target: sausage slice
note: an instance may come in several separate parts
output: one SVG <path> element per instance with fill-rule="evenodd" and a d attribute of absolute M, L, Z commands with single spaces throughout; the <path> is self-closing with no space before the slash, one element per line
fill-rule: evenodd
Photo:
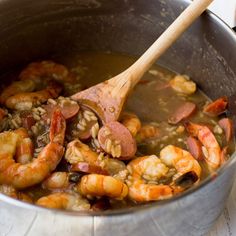
<path fill-rule="evenodd" d="M 186 141 L 187 146 L 189 151 L 195 159 L 199 161 L 199 160 L 203 160 L 204 156 L 203 158 L 202 147 L 202 146 L 199 140 L 198 140 L 191 136 L 189 136 Z"/>
<path fill-rule="evenodd" d="M 168 120 L 169 123 L 172 124 L 176 124 L 192 115 L 195 112 L 196 108 L 196 104 L 189 102 L 187 102 L 185 103 L 177 109 L 174 113 Z"/>
<path fill-rule="evenodd" d="M 207 115 L 213 117 L 215 117 L 225 112 L 227 108 L 228 104 L 228 98 L 225 96 L 222 97 L 214 101 L 207 105 L 203 108 L 203 112 Z"/>
<path fill-rule="evenodd" d="M 224 118 L 222 119 L 218 122 L 219 126 L 223 129 L 226 137 L 226 141 L 229 142 L 231 139 L 233 135 L 233 123 L 231 119 L 228 118 Z"/>
<path fill-rule="evenodd" d="M 98 140 L 103 150 L 111 155 L 120 159 L 128 159 L 133 158 L 135 154 L 137 149 L 136 141 L 135 140 L 132 136 L 130 132 L 125 126 L 120 123 L 116 121 L 112 122 L 110 122 L 103 126 L 99 131 L 98 136 Z"/>
<path fill-rule="evenodd" d="M 77 103 L 73 103 L 67 102 L 69 103 L 65 103 L 62 105 L 56 105 L 48 104 L 43 106 L 47 113 L 46 114 L 45 119 L 51 119 L 52 113 L 53 113 L 55 109 L 59 107 L 62 113 L 65 118 L 65 119 L 69 119 L 73 117 L 78 113 L 80 108 L 78 104 Z"/>

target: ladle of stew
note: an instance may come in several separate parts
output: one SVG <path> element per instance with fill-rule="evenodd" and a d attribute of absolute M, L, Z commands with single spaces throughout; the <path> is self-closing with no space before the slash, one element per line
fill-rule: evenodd
<path fill-rule="evenodd" d="M 97 113 L 101 120 L 105 123 L 118 120 L 121 111 L 129 93 L 142 77 L 162 54 L 176 41 L 189 26 L 193 23 L 196 18 L 200 16 L 207 7 L 214 0 L 194 0 L 178 17 L 147 50 L 136 62 L 123 72 L 112 78 L 87 89 L 72 95 L 72 99 L 82 103 Z"/>

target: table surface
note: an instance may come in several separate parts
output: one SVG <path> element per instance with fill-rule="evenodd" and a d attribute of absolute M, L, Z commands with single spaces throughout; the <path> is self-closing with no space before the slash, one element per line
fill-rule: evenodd
<path fill-rule="evenodd" d="M 219 218 L 216 223 L 211 230 L 207 235 L 208 236 L 235 236 L 236 234 L 236 180 L 233 187 L 233 188 L 231 192 L 225 208 L 223 212 Z"/>

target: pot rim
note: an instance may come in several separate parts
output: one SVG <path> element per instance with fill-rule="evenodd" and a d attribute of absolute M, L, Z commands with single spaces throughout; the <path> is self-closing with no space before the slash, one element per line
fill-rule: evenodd
<path fill-rule="evenodd" d="M 209 183 L 213 181 L 217 181 L 217 178 L 222 175 L 225 171 L 233 166 L 236 162 L 236 149 L 228 161 L 221 167 L 211 174 L 198 185 L 193 187 L 179 195 L 177 195 L 169 199 L 148 203 L 144 205 L 139 205 L 129 208 L 118 209 L 114 210 L 110 210 L 102 212 L 77 211 L 53 209 L 46 208 L 32 204 L 21 201 L 0 193 L 0 201 L 2 201 L 18 207 L 25 208 L 30 210 L 34 210 L 38 212 L 42 212 L 54 214 L 57 214 L 80 217 L 109 216 L 113 216 L 126 215 L 139 212 L 140 213 L 144 211 L 153 210 L 164 206 L 182 199 L 188 196 L 192 193 L 197 191 L 205 186 Z M 207 15 L 209 19 L 213 19 L 216 23 L 226 30 L 226 31 L 232 38 L 236 42 L 236 35 L 229 25 L 220 18 L 215 14 L 208 9 L 205 14 Z M 190 4 L 191 0 L 184 0 L 186 4 Z"/>

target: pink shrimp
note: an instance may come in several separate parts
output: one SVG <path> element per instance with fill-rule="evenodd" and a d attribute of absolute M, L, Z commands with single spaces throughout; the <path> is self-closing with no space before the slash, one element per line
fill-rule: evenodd
<path fill-rule="evenodd" d="M 16 162 L 23 164 L 29 163 L 32 160 L 33 156 L 33 143 L 28 134 L 27 130 L 23 128 L 20 128 L 16 130 L 13 132 L 19 135 L 19 139 L 16 148 L 16 152 L 15 156 Z"/>
<path fill-rule="evenodd" d="M 60 189 L 65 189 L 69 188 L 70 184 L 69 179 L 69 173 L 67 172 L 54 172 L 46 179 L 42 182 L 42 187 L 45 189 L 53 190 Z"/>
<path fill-rule="evenodd" d="M 131 174 L 133 178 L 138 179 L 142 179 L 142 178 L 148 181 L 156 181 L 162 177 L 165 177 L 167 174 L 169 170 L 169 169 L 157 156 L 153 155 L 149 156 L 147 156 L 139 157 L 129 162 L 127 166 L 128 170 L 133 174 Z"/>
<path fill-rule="evenodd" d="M 9 109 L 24 110 L 28 110 L 32 108 L 32 106 L 42 103 L 46 101 L 50 98 L 57 98 L 62 89 L 62 85 L 56 81 L 63 82 L 73 82 L 75 78 L 74 78 L 73 74 L 69 72 L 67 68 L 63 65 L 57 64 L 51 61 L 41 61 L 43 62 L 32 63 L 27 66 L 21 73 L 19 76 L 20 81 L 16 81 L 12 82 L 9 86 L 4 89 L 0 96 L 0 103 L 6 105 Z M 49 84 L 45 89 L 42 89 L 42 84 L 46 83 Z M 42 90 L 38 90 L 41 88 Z"/>
<path fill-rule="evenodd" d="M 120 120 L 121 123 L 129 130 L 133 137 L 135 137 L 139 130 L 140 130 L 141 126 L 141 122 L 137 116 L 133 113 L 127 112 L 123 112 L 125 113 L 122 113 Z"/>
<path fill-rule="evenodd" d="M 0 95 L 0 102 L 1 104 L 5 104 L 6 100 L 10 97 L 19 93 L 27 92 L 31 92 L 35 90 L 36 88 L 36 82 L 33 80 L 29 80 L 25 81 L 15 81 L 13 82 L 8 86 L 4 89 Z"/>
<path fill-rule="evenodd" d="M 130 187 L 129 185 L 129 198 L 136 201 L 137 202 L 147 202 L 151 201 L 167 199 L 173 196 L 173 190 L 170 186 L 166 185 L 161 185 L 163 184 L 158 185 L 152 184 L 148 184 L 142 183 L 144 182 L 140 180 L 136 180 Z"/>
<path fill-rule="evenodd" d="M 145 142 L 145 141 L 153 138 L 157 138 L 161 136 L 160 129 L 158 127 L 148 124 L 147 125 L 143 125 L 137 134 L 136 137 L 135 136 L 137 142 L 140 143 Z"/>
<path fill-rule="evenodd" d="M 221 150 L 220 146 L 217 141 L 215 137 L 209 128 L 206 126 L 193 123 L 187 123 L 186 126 L 188 132 L 192 135 L 198 137 L 199 141 L 201 142 L 205 149 L 203 149 L 204 158 L 210 169 L 216 169 L 220 167 L 221 159 Z"/>
<path fill-rule="evenodd" d="M 47 196 L 41 197 L 41 198 L 37 200 L 36 204 L 43 207 L 49 208 L 62 209 L 73 210 L 77 211 L 88 210 L 90 209 L 90 205 L 88 201 L 84 198 L 83 199 L 80 195 L 72 193 L 54 193 Z"/>
<path fill-rule="evenodd" d="M 55 80 L 67 82 L 71 82 L 73 81 L 73 77 L 72 76 L 64 65 L 56 63 L 52 61 L 40 61 L 42 62 L 37 62 L 31 63 L 20 73 L 19 78 L 22 80 L 30 80 L 28 79 L 35 80 L 40 80 L 43 78 L 55 79 Z"/>
<path fill-rule="evenodd" d="M 13 95 L 6 99 L 5 104 L 7 108 L 18 110 L 29 110 L 34 106 L 45 102 L 50 98 L 57 98 L 62 89 L 61 85 L 59 84 L 55 81 L 51 81 L 45 89 L 33 92 L 23 92 Z"/>
<path fill-rule="evenodd" d="M 196 182 L 200 180 L 201 174 L 201 167 L 197 160 L 187 151 L 180 148 L 172 145 L 167 146 L 161 150 L 160 154 L 160 158 L 163 163 L 164 163 L 169 167 L 174 167 L 177 171 L 177 173 L 173 176 L 173 180 L 174 180 L 183 175 L 190 172 L 194 172 L 195 173 L 197 177 L 197 181 Z"/>
<path fill-rule="evenodd" d="M 17 144 L 19 140 L 19 135 L 13 131 L 4 132 L 0 134 L 0 147 L 1 145 L 0 154 L 0 184 L 8 184 L 18 189 L 23 189 L 34 185 L 39 183 L 47 177 L 56 167 L 60 161 L 64 153 L 64 148 L 62 145 L 64 141 L 64 136 L 66 124 L 65 125 L 65 120 L 60 111 L 61 110 L 56 110 L 53 115 L 51 124 L 50 133 L 50 143 L 45 146 L 43 150 L 39 153 L 38 157 L 31 162 L 32 163 L 24 164 L 17 163 L 13 160 L 16 150 Z"/>
<path fill-rule="evenodd" d="M 78 171 L 88 173 L 93 173 L 107 175 L 116 175 L 125 171 L 126 170 L 126 166 L 123 162 L 109 157 L 108 155 L 106 156 L 102 153 L 99 154 L 91 149 L 89 146 L 76 139 L 75 139 L 67 145 L 65 156 L 65 158 L 71 165 L 70 171 Z"/>
<path fill-rule="evenodd" d="M 33 203 L 33 201 L 30 196 L 25 193 L 20 192 L 16 190 L 13 186 L 9 185 L 2 184 L 1 186 L 0 184 L 0 193 L 4 194 L 8 196 L 25 202 L 32 203 Z"/>
<path fill-rule="evenodd" d="M 127 169 L 130 171 L 131 175 L 130 181 L 126 182 L 129 186 L 129 190 L 128 197 L 133 200 L 137 202 L 145 202 L 159 200 L 169 198 L 173 196 L 173 189 L 168 185 L 159 184 L 145 183 L 145 181 L 153 181 L 151 182 L 157 181 L 161 178 L 167 176 L 169 169 L 156 155 L 152 155 L 150 156 L 146 156 L 137 158 L 133 160 L 127 165 Z"/>
<path fill-rule="evenodd" d="M 49 98 L 56 98 L 62 90 L 61 84 L 56 81 L 63 82 L 71 82 L 75 79 L 72 73 L 69 73 L 68 69 L 64 65 L 57 64 L 51 61 L 41 61 L 43 62 L 31 63 L 23 70 L 19 76 L 20 81 L 14 81 L 8 86 L 4 89 L 0 96 L 0 103 L 6 105 L 8 108 L 20 110 L 31 109 L 32 105 L 39 103 L 45 102 Z M 45 84 L 45 82 L 50 84 L 46 88 L 42 90 L 42 84 Z"/>
<path fill-rule="evenodd" d="M 97 174 L 90 174 L 82 177 L 78 187 L 79 192 L 83 195 L 86 196 L 88 195 L 97 197 L 106 196 L 120 200 L 124 199 L 127 196 L 128 192 L 128 188 L 126 184 L 125 184 L 121 181 L 110 176 L 101 175 Z"/>

